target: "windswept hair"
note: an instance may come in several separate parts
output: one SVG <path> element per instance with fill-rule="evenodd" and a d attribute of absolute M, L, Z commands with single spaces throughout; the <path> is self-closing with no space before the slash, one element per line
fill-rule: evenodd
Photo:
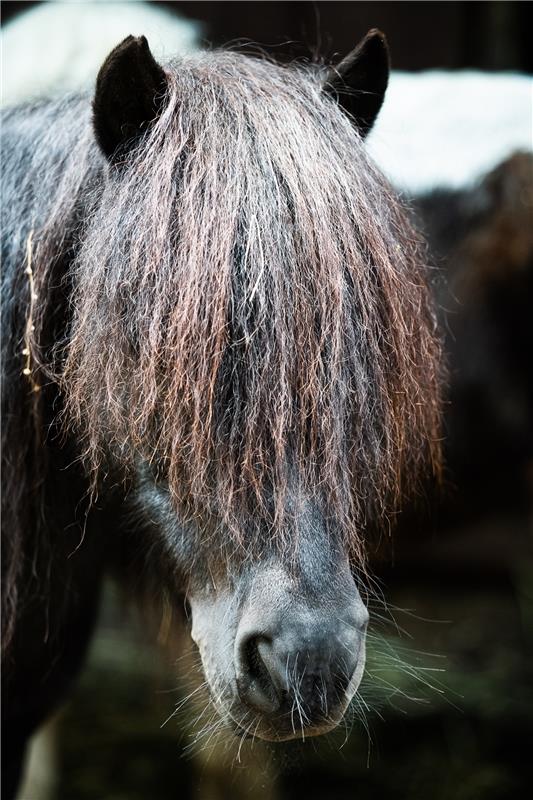
<path fill-rule="evenodd" d="M 67 418 L 83 439 L 83 454 L 95 475 L 110 460 L 131 469 L 142 460 L 167 481 L 176 508 L 187 515 L 219 520 L 248 552 L 258 527 L 266 525 L 273 539 L 283 542 L 291 485 L 322 502 L 359 558 L 363 555 L 362 533 L 368 520 L 381 519 L 396 508 L 405 490 L 415 485 L 422 469 L 439 467 L 439 341 L 428 288 L 424 250 L 397 198 L 368 157 L 352 122 L 321 89 L 321 70 L 287 67 L 229 52 L 198 54 L 167 66 L 168 90 L 162 113 L 124 162 L 113 166 L 94 205 L 73 266 L 73 316 L 61 379 Z"/>

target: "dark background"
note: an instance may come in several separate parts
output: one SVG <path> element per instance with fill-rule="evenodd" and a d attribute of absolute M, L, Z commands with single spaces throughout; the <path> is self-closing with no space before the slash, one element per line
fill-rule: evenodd
<path fill-rule="evenodd" d="M 378 27 L 385 32 L 389 40 L 395 69 L 412 70 L 443 68 L 451 69 L 474 68 L 489 70 L 510 70 L 531 71 L 533 67 L 530 28 L 531 6 L 526 2 L 336 2 L 327 2 L 153 2 L 204 23 L 205 39 L 217 46 L 236 39 L 250 39 L 275 51 L 280 59 L 319 53 L 323 57 L 333 57 L 336 53 L 346 54 L 371 27 Z M 13 1 L 1 3 L 4 21 L 37 3 Z"/>

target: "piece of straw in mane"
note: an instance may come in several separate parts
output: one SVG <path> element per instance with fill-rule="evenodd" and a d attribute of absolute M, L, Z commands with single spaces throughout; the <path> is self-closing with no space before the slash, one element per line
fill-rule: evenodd
<path fill-rule="evenodd" d="M 414 482 L 423 465 L 439 463 L 438 339 L 425 276 L 424 254 L 404 211 L 378 171 L 371 165 L 350 119 L 321 90 L 321 71 L 276 65 L 229 51 L 192 56 L 166 66 L 169 87 L 162 114 L 127 159 L 112 169 L 84 234 L 74 268 L 74 316 L 62 379 L 68 415 L 84 438 L 88 460 L 96 474 L 109 457 L 132 468 L 138 459 L 147 460 L 166 479 L 178 510 L 225 524 L 246 552 L 253 548 L 257 532 L 267 526 L 274 540 L 283 541 L 289 526 L 288 487 L 321 501 L 360 558 L 363 553 L 361 534 L 368 519 L 382 518 L 396 507 L 405 486 Z"/>

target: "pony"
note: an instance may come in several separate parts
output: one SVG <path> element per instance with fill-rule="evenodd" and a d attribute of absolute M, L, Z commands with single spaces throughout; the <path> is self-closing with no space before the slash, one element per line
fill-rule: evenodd
<path fill-rule="evenodd" d="M 112 51 L 99 71 L 93 98 L 85 92 L 5 110 L 3 122 L 3 490 L 4 757 L 6 797 L 14 794 L 28 737 L 64 697 L 80 669 L 95 622 L 103 576 L 112 573 L 155 604 L 163 596 L 189 620 L 212 700 L 221 719 L 234 734 L 276 741 L 325 733 L 340 722 L 357 690 L 364 670 L 368 613 L 364 599 L 368 530 L 387 528 L 403 502 L 440 463 L 441 342 L 429 288 L 425 249 L 400 201 L 365 152 L 364 141 L 382 105 L 390 68 L 385 36 L 373 29 L 337 67 L 280 66 L 265 59 L 226 50 L 194 54 L 159 65 L 143 37 L 128 37 Z"/>

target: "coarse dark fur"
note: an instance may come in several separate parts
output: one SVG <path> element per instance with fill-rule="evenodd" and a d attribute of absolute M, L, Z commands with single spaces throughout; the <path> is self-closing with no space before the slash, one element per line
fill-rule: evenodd
<path fill-rule="evenodd" d="M 529 320 L 533 294 L 533 155 L 529 152 L 517 152 L 508 157 L 475 184 L 462 190 L 440 190 L 414 200 L 418 224 L 427 238 L 435 263 L 441 266 L 445 280 L 441 283 L 437 298 L 445 320 L 447 358 L 450 366 L 445 419 L 445 461 L 454 486 L 453 491 L 441 494 L 440 518 L 453 513 L 463 519 L 482 513 L 488 515 L 499 507 L 518 508 L 531 493 L 529 473 L 533 449 L 533 376 L 529 364 L 533 347 L 533 331 Z M 447 514 L 443 515 L 442 502 L 448 503 Z"/>
<path fill-rule="evenodd" d="M 125 513 L 127 488 L 143 464 L 168 486 L 175 514 L 198 525 L 198 546 L 220 554 L 221 570 L 228 559 L 260 558 L 266 537 L 290 558 L 297 547 L 291 522 L 300 494 L 316 499 L 336 525 L 354 563 L 364 564 L 366 523 L 386 520 L 423 471 L 439 465 L 439 343 L 427 285 L 424 250 L 395 194 L 366 156 L 359 132 L 337 103 L 337 91 L 324 91 L 322 71 L 287 67 L 229 52 L 216 52 L 165 65 L 165 86 L 157 84 L 157 68 L 148 82 L 157 92 L 157 117 L 151 126 L 133 118 L 131 129 L 100 127 L 108 106 L 95 104 L 96 138 L 89 96 L 77 96 L 6 111 L 3 126 L 3 276 L 4 640 L 13 750 L 55 705 L 80 664 L 96 611 L 100 581 Z M 119 135 L 132 140 L 116 150 Z"/>

